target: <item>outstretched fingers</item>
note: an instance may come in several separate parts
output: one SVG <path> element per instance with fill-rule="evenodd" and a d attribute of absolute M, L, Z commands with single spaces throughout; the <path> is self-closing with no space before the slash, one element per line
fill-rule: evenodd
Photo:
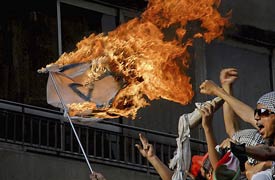
<path fill-rule="evenodd" d="M 148 150 L 149 148 L 149 144 L 148 140 L 143 134 L 139 133 L 139 137 L 143 147 L 143 149 Z"/>

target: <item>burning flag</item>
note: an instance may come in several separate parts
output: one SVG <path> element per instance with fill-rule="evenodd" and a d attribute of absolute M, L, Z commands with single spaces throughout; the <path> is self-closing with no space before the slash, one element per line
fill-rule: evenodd
<path fill-rule="evenodd" d="M 183 105 L 187 104 L 192 98 L 194 94 L 190 81 L 191 79 L 185 73 L 189 63 L 189 54 L 187 50 L 188 46 L 192 46 L 194 38 L 204 38 L 207 43 L 222 35 L 224 28 L 228 23 L 228 19 L 220 15 L 217 9 L 219 5 L 219 1 L 211 0 L 198 0 L 194 1 L 186 0 L 150 0 L 148 4 L 147 8 L 140 18 L 135 18 L 126 23 L 121 25 L 116 29 L 106 35 L 102 34 L 92 34 L 77 43 L 75 51 L 62 54 L 57 61 L 48 65 L 39 71 L 44 72 L 49 71 L 53 73 L 62 95 L 69 112 L 70 116 L 91 116 L 99 118 L 115 118 L 121 116 L 127 117 L 135 119 L 138 109 L 149 105 L 150 101 L 161 98 L 179 103 Z M 49 104 L 60 107 L 60 103 L 53 88 L 53 82 L 49 79 L 47 88 L 48 92 L 47 97 Z M 194 21 L 199 22 L 201 27 L 200 32 L 196 32 L 188 36 L 187 23 Z M 169 30 L 173 35 L 173 39 L 167 37 L 164 32 Z"/>

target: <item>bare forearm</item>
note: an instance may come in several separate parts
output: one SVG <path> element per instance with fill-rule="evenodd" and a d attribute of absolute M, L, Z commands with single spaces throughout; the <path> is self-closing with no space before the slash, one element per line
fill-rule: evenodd
<path fill-rule="evenodd" d="M 269 161 L 267 160 L 275 161 L 275 147 L 264 145 L 259 145 L 261 146 L 246 147 L 246 153 L 247 155 L 260 161 Z"/>
<path fill-rule="evenodd" d="M 223 113 L 225 126 L 226 132 L 230 138 L 232 137 L 235 132 L 239 130 L 239 123 L 237 121 L 237 116 L 231 107 L 226 101 L 223 105 Z M 225 84 L 221 87 L 230 95 L 234 94 L 233 93 L 232 86 L 228 84 Z"/>
<path fill-rule="evenodd" d="M 245 121 L 249 123 L 255 127 L 257 128 L 256 123 L 256 122 L 254 119 L 254 112 L 252 108 L 246 104 L 229 94 L 224 90 L 222 88 L 218 88 L 216 91 L 216 95 L 220 97 L 225 100 L 239 117 Z"/>
<path fill-rule="evenodd" d="M 170 170 L 156 155 L 152 156 L 154 157 L 148 158 L 148 160 L 153 166 L 160 176 L 162 180 L 171 180 L 173 175 L 173 171 Z"/>
<path fill-rule="evenodd" d="M 219 157 L 218 153 L 215 148 L 217 144 L 214 136 L 212 127 L 204 127 L 204 130 L 206 138 L 208 150 L 209 157 L 212 167 L 214 167 L 215 168 L 217 163 L 219 159 Z"/>

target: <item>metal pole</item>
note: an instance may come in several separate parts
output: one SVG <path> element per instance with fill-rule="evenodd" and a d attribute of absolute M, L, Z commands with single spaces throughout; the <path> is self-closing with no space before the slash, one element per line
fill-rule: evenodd
<path fill-rule="evenodd" d="M 64 114 L 68 119 L 73 131 L 76 138 L 78 142 L 82 152 L 85 158 L 87 164 L 92 174 L 93 174 L 93 171 L 90 164 L 86 154 L 83 148 L 80 140 L 75 130 L 74 126 L 70 117 L 67 111 L 67 109 L 65 105 L 62 97 L 59 91 L 54 78 L 52 74 L 52 72 L 49 72 L 50 77 L 53 82 L 55 88 L 58 96 L 62 105 L 64 110 Z"/>
<path fill-rule="evenodd" d="M 58 39 L 58 51 L 59 57 L 62 53 L 62 42 L 61 27 L 61 15 L 60 4 L 60 0 L 57 0 L 57 23 Z"/>

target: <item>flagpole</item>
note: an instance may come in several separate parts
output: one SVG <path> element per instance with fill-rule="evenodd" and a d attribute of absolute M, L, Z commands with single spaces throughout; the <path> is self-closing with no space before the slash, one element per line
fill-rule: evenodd
<path fill-rule="evenodd" d="M 49 71 L 49 75 L 51 79 L 52 80 L 56 91 L 62 105 L 64 110 L 64 114 L 68 119 L 73 131 L 76 138 L 83 154 L 87 164 L 91 173 L 93 174 L 93 171 L 86 154 L 83 148 L 80 140 L 77 134 L 71 119 L 67 111 L 67 109 L 65 105 L 62 97 L 59 91 L 54 78 L 51 71 L 50 73 Z"/>

